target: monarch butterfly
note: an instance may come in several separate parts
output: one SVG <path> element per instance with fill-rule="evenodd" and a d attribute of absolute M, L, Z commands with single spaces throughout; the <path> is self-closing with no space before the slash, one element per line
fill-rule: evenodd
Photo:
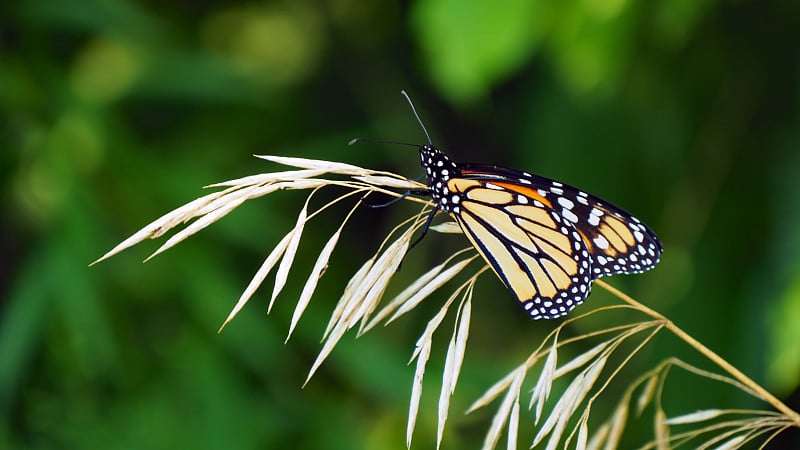
<path fill-rule="evenodd" d="M 428 193 L 435 203 L 425 228 L 440 209 L 452 216 L 475 248 L 533 319 L 549 319 L 564 316 L 584 301 L 589 294 L 592 281 L 604 276 L 644 272 L 652 268 L 659 262 L 663 246 L 652 229 L 622 209 L 574 187 L 530 173 L 489 165 L 455 163 L 434 145 L 430 144 L 419 147 L 421 163 L 427 177 Z"/>
<path fill-rule="evenodd" d="M 529 173 L 490 165 L 456 164 L 435 146 L 425 145 L 419 148 L 422 165 L 427 175 L 429 193 L 434 201 L 433 215 L 439 210 L 450 213 L 472 244 L 533 319 L 547 319 L 561 317 L 583 302 L 589 294 L 592 281 L 600 277 L 623 273 L 638 273 L 651 269 L 659 262 L 662 246 L 652 229 L 622 209 L 574 187 Z"/>

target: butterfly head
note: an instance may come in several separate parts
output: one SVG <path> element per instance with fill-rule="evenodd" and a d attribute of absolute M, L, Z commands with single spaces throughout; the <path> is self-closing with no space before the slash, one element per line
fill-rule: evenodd
<path fill-rule="evenodd" d="M 432 145 L 424 145 L 419 148 L 420 153 L 421 165 L 425 170 L 428 182 L 429 189 L 431 196 L 435 201 L 440 202 L 442 198 L 446 198 L 449 194 L 447 186 L 447 181 L 458 174 L 458 169 L 455 163 L 436 147 Z"/>

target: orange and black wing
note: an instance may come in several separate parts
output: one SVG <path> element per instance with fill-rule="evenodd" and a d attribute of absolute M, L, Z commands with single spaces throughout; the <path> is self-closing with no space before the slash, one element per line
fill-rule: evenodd
<path fill-rule="evenodd" d="M 478 165 L 459 165 L 458 176 L 448 179 L 447 189 L 459 198 L 459 207 L 449 211 L 456 219 L 473 244 L 533 318 L 552 318 L 564 315 L 584 300 L 589 293 L 591 280 L 620 273 L 639 273 L 650 269 L 658 263 L 663 247 L 654 232 L 642 222 L 622 209 L 576 188 L 542 177 L 510 169 Z"/>
<path fill-rule="evenodd" d="M 451 178 L 447 185 L 449 191 L 458 197 L 458 205 L 451 208 L 450 212 L 474 246 L 533 319 L 561 317 L 583 302 L 589 293 L 591 281 L 591 258 L 587 247 L 578 230 L 553 210 L 547 201 L 534 190 L 525 190 L 521 185 L 512 190 L 495 181 L 473 180 L 461 178 Z"/>

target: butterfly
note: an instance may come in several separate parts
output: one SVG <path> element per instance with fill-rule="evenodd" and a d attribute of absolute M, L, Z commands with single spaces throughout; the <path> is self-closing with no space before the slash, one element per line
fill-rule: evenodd
<path fill-rule="evenodd" d="M 662 245 L 652 229 L 622 209 L 574 187 L 546 178 L 517 170 L 488 165 L 455 163 L 434 145 L 419 146 L 421 163 L 427 177 L 428 193 L 435 203 L 427 224 L 439 210 L 446 212 L 455 220 L 474 247 L 533 319 L 549 319 L 564 316 L 587 298 L 593 280 L 609 275 L 639 273 L 653 268 L 660 260 Z"/>

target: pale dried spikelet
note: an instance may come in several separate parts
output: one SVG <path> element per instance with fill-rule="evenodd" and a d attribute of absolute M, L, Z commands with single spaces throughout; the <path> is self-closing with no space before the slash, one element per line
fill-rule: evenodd
<path fill-rule="evenodd" d="M 427 186 L 418 182 L 395 176 L 381 175 L 365 175 L 363 176 L 352 176 L 353 179 L 372 185 L 377 185 L 391 188 L 413 190 L 422 190 L 427 189 Z"/>
<path fill-rule="evenodd" d="M 637 399 L 636 412 L 640 415 L 653 399 L 659 379 L 660 378 L 656 375 L 649 376 L 640 394 Z"/>
<path fill-rule="evenodd" d="M 118 253 L 147 239 L 153 239 L 161 236 L 174 227 L 190 220 L 195 216 L 195 212 L 201 208 L 224 194 L 224 192 L 215 192 L 196 199 L 160 217 L 126 239 L 95 261 L 91 265 L 96 264 Z"/>
<path fill-rule="evenodd" d="M 499 441 L 500 435 L 505 425 L 513 420 L 518 424 L 518 417 L 512 419 L 511 415 L 516 411 L 517 417 L 519 413 L 519 408 L 514 409 L 514 405 L 519 403 L 519 399 L 521 394 L 521 388 L 527 371 L 524 366 L 516 369 L 507 376 L 511 381 L 501 404 L 493 417 L 489 430 L 486 435 L 482 449 L 487 450 L 494 449 Z"/>
<path fill-rule="evenodd" d="M 445 424 L 447 420 L 450 399 L 455 390 L 464 356 L 468 336 L 471 314 L 471 300 L 474 283 L 465 290 L 464 297 L 456 316 L 456 322 L 446 355 L 442 379 L 442 385 L 439 399 L 438 410 L 437 449 L 441 445 Z"/>
<path fill-rule="evenodd" d="M 418 414 L 422 391 L 422 385 L 424 374 L 426 364 L 430 356 L 431 346 L 431 340 L 418 345 L 416 352 L 417 363 L 414 376 L 412 383 L 412 390 L 409 403 L 409 409 L 406 434 L 406 442 L 407 448 L 410 448 Z"/>
<path fill-rule="evenodd" d="M 251 280 L 232 310 L 222 325 L 219 330 L 220 331 L 234 318 L 249 300 L 283 254 L 293 234 L 293 230 L 286 234 L 273 249 L 267 257 Z"/>
<path fill-rule="evenodd" d="M 485 391 L 483 395 L 473 402 L 467 410 L 468 414 L 486 406 L 492 401 L 498 397 L 509 388 L 509 386 L 513 383 L 518 370 L 527 371 L 527 366 L 523 364 L 500 380 L 495 383 L 492 387 Z"/>
<path fill-rule="evenodd" d="M 576 450 L 586 450 L 588 441 L 588 425 L 586 420 L 581 420 L 579 427 L 578 437 L 576 443 Z"/>
<path fill-rule="evenodd" d="M 238 206 L 242 201 L 264 195 L 280 189 L 309 189 L 327 185 L 340 185 L 352 188 L 373 189 L 391 195 L 401 195 L 381 189 L 380 186 L 391 188 L 426 189 L 425 185 L 392 173 L 371 171 L 351 164 L 302 158 L 261 155 L 255 157 L 287 165 L 298 167 L 304 170 L 276 172 L 250 176 L 213 184 L 207 187 L 230 187 L 225 190 L 205 195 L 186 204 L 162 216 L 116 246 L 92 264 L 99 262 L 145 240 L 159 237 L 176 226 L 185 223 L 194 218 L 224 208 L 218 212 L 217 221 L 223 214 L 219 214 L 227 208 Z M 351 175 L 355 182 L 344 182 L 333 180 L 310 180 L 306 178 L 327 174 Z M 174 241 L 159 251 L 163 251 L 178 242 Z M 182 235 L 184 239 L 191 233 Z"/>
<path fill-rule="evenodd" d="M 659 408 L 656 411 L 654 415 L 654 430 L 656 446 L 657 450 L 666 450 L 670 448 L 670 434 L 666 416 L 663 410 Z"/>
<path fill-rule="evenodd" d="M 590 392 L 598 379 L 607 361 L 607 357 L 599 357 L 599 358 L 589 366 L 586 370 L 579 389 L 577 390 L 576 395 L 569 407 L 569 412 L 561 416 L 559 421 L 551 435 L 551 438 L 548 444 L 549 449 L 555 449 L 561 439 L 561 436 L 566 428 L 571 416 L 576 412 L 583 401 Z M 585 414 L 589 415 L 590 403 L 585 408 Z"/>
<path fill-rule="evenodd" d="M 375 327 L 378 323 L 384 319 L 412 296 L 425 286 L 436 276 L 437 276 L 450 260 L 448 260 L 434 267 L 419 277 L 391 300 L 374 316 L 370 320 L 370 321 L 359 330 L 359 335 L 364 333 Z"/>
<path fill-rule="evenodd" d="M 517 445 L 519 430 L 520 408 L 520 398 L 518 395 L 514 401 L 511 412 L 509 414 L 507 438 L 507 450 L 517 450 Z"/>
<path fill-rule="evenodd" d="M 331 180 L 319 179 L 302 179 L 300 180 L 287 181 L 255 186 L 251 190 L 247 191 L 245 199 L 250 200 L 260 197 L 282 190 L 305 190 L 340 184 Z"/>
<path fill-rule="evenodd" d="M 297 167 L 302 169 L 321 170 L 327 173 L 346 175 L 363 176 L 368 175 L 371 171 L 351 164 L 322 160 L 318 160 L 305 158 L 268 155 L 252 155 L 257 158 L 266 160 L 288 166 Z"/>
<path fill-rule="evenodd" d="M 323 272 L 327 266 L 328 262 L 341 234 L 341 228 L 339 228 L 328 240 L 318 256 L 313 267 L 311 272 L 304 285 L 294 310 L 285 342 L 288 342 L 296 326 L 309 303 Z"/>
<path fill-rule="evenodd" d="M 600 428 L 595 429 L 587 444 L 587 450 L 599 450 L 601 445 L 605 442 L 606 437 L 608 436 L 609 426 L 606 422 L 599 427 Z"/>
<path fill-rule="evenodd" d="M 380 278 L 386 276 L 385 273 L 390 266 L 395 267 L 402 262 L 402 254 L 398 260 L 398 251 L 402 247 L 407 247 L 412 234 L 418 226 L 419 222 L 418 217 L 413 222 L 403 233 L 400 238 L 393 242 L 390 246 L 383 250 L 379 249 L 378 253 L 370 259 L 369 267 L 361 278 L 358 283 L 353 285 L 355 288 L 347 292 L 348 296 L 343 296 L 339 303 L 344 303 L 342 310 L 337 315 L 341 316 L 338 320 L 347 320 L 342 317 L 348 317 L 354 312 L 356 307 L 369 292 Z M 401 227 L 408 224 L 409 220 L 397 227 L 390 233 L 390 237 Z M 394 275 L 393 270 L 389 275 Z"/>
<path fill-rule="evenodd" d="M 440 233 L 449 234 L 463 234 L 463 230 L 461 228 L 456 222 L 452 221 L 448 221 L 440 224 L 430 226 L 429 229 Z"/>
<path fill-rule="evenodd" d="M 536 445 L 547 436 L 550 435 L 547 448 L 553 448 L 559 442 L 567 422 L 591 389 L 605 364 L 606 358 L 602 357 L 596 360 L 588 367 L 579 373 L 572 381 L 556 404 L 548 417 L 535 437 L 532 446 Z"/>
<path fill-rule="evenodd" d="M 716 448 L 716 450 L 734 450 L 740 448 L 747 440 L 747 435 L 741 435 L 740 436 L 736 436 L 723 443 Z"/>
<path fill-rule="evenodd" d="M 443 385 L 449 384 L 454 388 L 463 356 L 463 348 L 466 344 L 471 307 L 469 302 L 473 286 L 477 276 L 476 274 L 455 290 L 433 318 L 428 323 L 424 331 L 418 340 L 409 363 L 417 359 L 417 365 L 409 411 L 415 415 L 409 415 L 407 430 L 409 444 L 416 421 L 416 415 L 421 394 L 424 370 L 428 358 L 420 359 L 421 353 L 426 350 L 429 354 L 433 335 L 440 325 L 453 302 L 463 292 L 465 297 L 460 306 L 459 316 L 462 320 L 457 320 L 455 336 L 457 342 L 455 346 L 456 350 L 452 354 L 452 363 L 458 365 L 447 371 L 443 372 L 443 377 L 447 377 L 447 373 L 451 373 L 449 377 L 443 380 Z M 445 422 L 440 413 L 440 423 L 443 428 Z M 443 387 L 443 392 L 451 389 Z"/>
<path fill-rule="evenodd" d="M 167 250 L 210 225 L 223 217 L 246 201 L 246 198 L 238 196 L 234 198 L 226 198 L 232 195 L 228 194 L 215 200 L 205 207 L 212 207 L 207 210 L 198 211 L 199 218 L 188 225 L 188 226 L 171 237 L 145 260 L 146 261 Z M 248 193 L 252 188 L 247 188 L 243 190 Z"/>
<path fill-rule="evenodd" d="M 419 224 L 415 223 L 410 227 L 378 257 L 363 279 L 361 285 L 355 290 L 349 303 L 343 311 L 341 320 L 346 321 L 349 330 L 363 315 L 367 311 L 365 307 L 378 299 L 385 289 L 389 281 L 400 265 L 408 247 L 411 237 Z"/>
<path fill-rule="evenodd" d="M 373 265 L 377 256 L 377 254 L 364 263 L 348 282 L 339 300 L 332 313 L 325 331 L 324 331 L 322 339 L 324 341 L 337 323 L 339 322 L 346 306 L 348 305 L 350 300 L 353 296 L 357 287 L 361 285 L 364 279 L 369 272 Z"/>
<path fill-rule="evenodd" d="M 361 321 L 362 325 L 369 319 L 369 315 L 373 312 L 388 286 L 389 282 L 399 268 L 408 249 L 413 232 L 417 229 L 417 223 L 408 230 L 408 232 L 396 244 L 387 249 L 383 256 L 376 261 L 374 268 L 381 269 L 379 275 L 362 300 L 360 306 L 348 324 L 348 328 L 352 328 L 357 322 Z"/>
<path fill-rule="evenodd" d="M 298 216 L 295 226 L 292 231 L 292 235 L 284 252 L 276 273 L 273 290 L 269 304 L 268 310 L 270 312 L 278 295 L 282 290 L 288 278 L 289 271 L 293 263 L 306 222 L 307 216 L 308 205 L 315 191 L 313 191 L 307 198 L 305 203 Z"/>
<path fill-rule="evenodd" d="M 554 372 L 553 379 L 557 379 L 564 375 L 585 365 L 590 361 L 594 359 L 602 352 L 608 348 L 609 340 L 598 344 L 589 350 L 580 354 L 561 366 L 556 370 Z"/>
<path fill-rule="evenodd" d="M 414 308 L 432 293 L 457 275 L 471 262 L 475 259 L 475 256 L 462 260 L 446 270 L 440 273 L 435 277 L 426 285 L 403 303 L 387 321 L 387 324 L 392 322 Z"/>
<path fill-rule="evenodd" d="M 556 377 L 557 357 L 557 334 L 549 351 L 540 375 L 534 388 L 531 398 L 531 405 L 535 404 L 535 424 L 538 424 L 543 410 L 544 404 L 549 397 L 553 381 Z"/>
<path fill-rule="evenodd" d="M 454 294 L 428 323 L 423 333 L 417 341 L 415 348 L 409 363 L 417 359 L 417 364 L 412 389 L 412 395 L 410 399 L 409 414 L 407 425 L 407 445 L 409 448 L 412 439 L 417 417 L 422 390 L 425 367 L 429 357 L 432 344 L 432 336 L 444 318 L 455 294 Z"/>
<path fill-rule="evenodd" d="M 612 450 L 618 448 L 627 421 L 629 409 L 628 404 L 630 400 L 626 397 L 619 403 L 610 421 L 610 429 L 608 435 L 608 440 L 606 441 L 605 450 Z"/>
<path fill-rule="evenodd" d="M 337 320 L 330 332 L 326 334 L 325 341 L 306 378 L 307 383 L 347 330 L 359 320 L 358 312 L 363 310 L 359 306 L 372 288 L 378 283 L 389 282 L 387 277 L 391 277 L 401 261 L 409 242 L 415 226 L 411 226 L 376 259 L 375 263 L 370 264 L 361 282 L 345 302 L 340 312 L 337 313 Z M 383 271 L 391 269 L 387 276 Z"/>
<path fill-rule="evenodd" d="M 391 300 L 365 325 L 359 331 L 359 335 L 373 328 L 378 323 L 383 320 L 413 296 L 429 285 L 435 277 L 439 275 L 446 266 L 451 263 L 453 259 L 467 251 L 474 251 L 471 247 L 455 253 L 442 263 L 429 270 L 414 281 L 405 289 Z M 456 270 L 453 275 L 457 274 Z"/>
<path fill-rule="evenodd" d="M 718 424 L 720 429 L 714 430 L 714 435 L 696 448 L 699 450 L 703 450 L 723 448 L 731 448 L 729 447 L 724 447 L 724 443 L 722 448 L 719 444 L 729 441 L 732 437 L 734 440 L 743 439 L 738 442 L 744 442 L 755 432 L 759 430 L 758 426 L 754 424 L 741 421 L 737 421 L 735 422 L 722 423 Z M 728 425 L 734 428 L 721 433 L 720 430 L 727 425 Z M 673 442 L 676 436 L 673 436 Z"/>
<path fill-rule="evenodd" d="M 303 288 L 297 302 L 291 321 L 290 327 L 286 339 L 288 341 L 295 327 L 310 301 L 315 290 L 319 280 L 328 264 L 331 255 L 338 241 L 344 226 L 361 203 L 360 200 L 350 211 L 334 234 L 328 240 L 321 251 Z"/>
<path fill-rule="evenodd" d="M 269 184 L 282 181 L 292 181 L 315 177 L 326 173 L 328 171 L 317 169 L 305 169 L 298 170 L 275 172 L 253 175 L 212 184 L 204 186 L 208 188 L 225 187 L 232 187 L 251 186 Z"/>
<path fill-rule="evenodd" d="M 671 425 L 676 425 L 694 423 L 713 419 L 725 414 L 725 411 L 717 409 L 705 409 L 707 410 L 702 410 L 691 413 L 678 416 L 666 420 L 666 424 Z"/>

